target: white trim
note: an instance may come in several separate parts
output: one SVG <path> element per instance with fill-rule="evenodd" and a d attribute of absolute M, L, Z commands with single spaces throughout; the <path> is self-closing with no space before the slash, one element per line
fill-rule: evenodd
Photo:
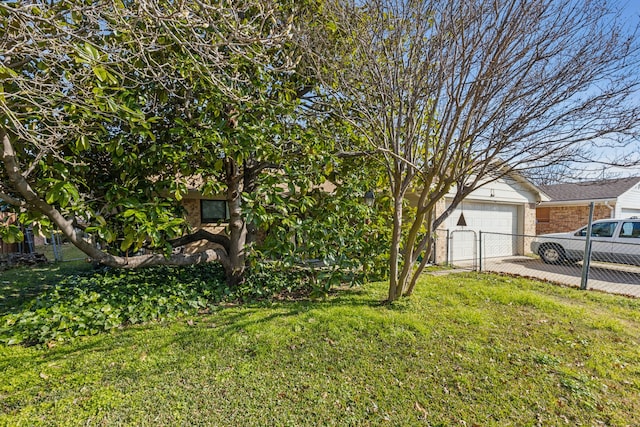
<path fill-rule="evenodd" d="M 536 202 L 541 203 L 547 202 L 551 200 L 551 199 L 546 193 L 519 173 L 514 171 L 507 175 L 512 177 L 511 178 L 523 185 L 527 189 L 537 196 L 536 198 Z"/>
<path fill-rule="evenodd" d="M 546 207 L 569 206 L 588 206 L 591 202 L 595 202 L 596 205 L 605 205 L 613 203 L 613 204 L 617 204 L 617 198 L 610 198 L 606 199 L 600 199 L 582 200 L 560 201 L 562 200 L 554 201 L 544 201 L 539 203 L 538 207 Z"/>

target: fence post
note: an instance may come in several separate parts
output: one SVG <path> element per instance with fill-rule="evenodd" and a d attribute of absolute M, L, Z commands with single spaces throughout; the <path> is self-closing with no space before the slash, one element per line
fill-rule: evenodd
<path fill-rule="evenodd" d="M 589 272 L 592 246 L 591 243 L 592 224 L 593 220 L 594 208 L 595 203 L 591 201 L 590 206 L 589 217 L 586 235 L 584 256 L 583 259 L 583 265 L 582 272 L 581 283 L 580 290 L 586 290 L 588 281 Z"/>
<path fill-rule="evenodd" d="M 52 230 L 51 235 L 51 245 L 54 257 L 54 259 L 57 263 L 58 259 L 57 249 L 56 245 L 54 232 Z"/>
<path fill-rule="evenodd" d="M 27 253 L 34 254 L 35 252 L 35 246 L 33 230 L 31 226 L 24 228 L 24 241 L 27 247 Z"/>
<path fill-rule="evenodd" d="M 446 231 L 446 256 L 445 265 L 448 267 L 450 267 L 450 253 L 449 255 L 450 247 L 450 231 L 448 228 Z"/>
<path fill-rule="evenodd" d="M 54 255 L 54 258 L 56 262 L 62 262 L 63 260 L 62 250 L 61 245 L 61 241 L 60 236 L 56 233 L 52 231 L 51 236 L 51 243 Z"/>
<path fill-rule="evenodd" d="M 478 263 L 479 267 L 478 271 L 481 272 L 482 272 L 482 252 L 483 254 L 482 247 L 482 235 L 483 233 L 480 229 L 479 234 L 479 256 Z"/>

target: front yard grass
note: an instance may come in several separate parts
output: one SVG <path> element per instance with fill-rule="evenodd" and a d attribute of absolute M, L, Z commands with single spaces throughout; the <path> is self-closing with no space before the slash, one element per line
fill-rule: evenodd
<path fill-rule="evenodd" d="M 322 301 L 274 301 L 237 306 L 227 305 L 207 314 L 164 323 L 150 323 L 47 348 L 40 347 L 0 346 L 0 425 L 154 425 L 272 426 L 341 425 L 521 426 L 532 425 L 640 425 L 640 300 L 553 286 L 529 280 L 480 274 L 454 274 L 440 277 L 425 276 L 410 299 L 389 306 L 380 304 L 386 294 L 386 283 L 367 284 L 364 288 L 341 289 Z"/>

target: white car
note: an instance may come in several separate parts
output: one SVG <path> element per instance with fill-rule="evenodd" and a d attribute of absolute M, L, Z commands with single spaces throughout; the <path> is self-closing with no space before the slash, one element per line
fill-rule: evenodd
<path fill-rule="evenodd" d="M 594 221 L 592 225 L 591 241 L 592 245 L 592 260 L 626 264 L 640 265 L 640 218 L 633 217 L 628 219 L 607 219 Z M 545 263 L 558 264 L 567 261 L 575 262 L 584 258 L 587 225 L 575 231 L 566 233 L 557 233 L 541 235 L 531 242 L 531 249 L 533 253 L 539 255 Z"/>

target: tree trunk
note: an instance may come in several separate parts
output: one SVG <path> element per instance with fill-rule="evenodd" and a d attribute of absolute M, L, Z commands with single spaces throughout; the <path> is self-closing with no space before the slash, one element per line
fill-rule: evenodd
<path fill-rule="evenodd" d="M 420 253 L 420 248 L 416 248 L 416 241 L 425 219 L 425 214 L 420 205 L 419 206 L 419 210 L 407 235 L 404 240 L 404 247 L 402 251 L 403 259 L 403 263 L 398 282 L 401 291 L 403 295 L 406 295 L 408 284 L 409 282 L 415 274 L 414 266 Z"/>
<path fill-rule="evenodd" d="M 195 242 L 201 240 L 207 240 L 213 243 L 215 243 L 223 247 L 228 254 L 230 250 L 230 239 L 226 235 L 218 234 L 214 234 L 210 232 L 203 229 L 200 229 L 194 233 L 175 239 L 169 241 L 173 248 L 183 246 L 189 243 Z"/>
<path fill-rule="evenodd" d="M 400 297 L 402 293 L 401 285 L 398 280 L 398 274 L 400 247 L 402 239 L 402 227 L 403 201 L 401 196 L 394 194 L 393 228 L 390 252 L 390 282 L 388 298 L 389 302 L 393 301 Z"/>
<path fill-rule="evenodd" d="M 432 254 L 433 248 L 433 240 L 432 242 L 429 232 L 428 241 L 426 247 L 424 250 L 424 256 L 419 265 L 410 279 L 410 281 L 404 295 L 408 297 L 412 294 L 418 279 L 421 274 L 422 273 Z"/>
<path fill-rule="evenodd" d="M 230 235 L 230 243 L 228 255 L 230 262 L 230 269 L 226 271 L 227 275 L 227 281 L 230 286 L 234 286 L 242 282 L 244 278 L 246 253 L 245 250 L 247 231 L 246 224 L 243 218 L 242 211 L 241 202 L 243 178 L 242 173 L 235 160 L 231 158 L 225 160 L 226 171 L 227 199 L 230 217 L 229 221 Z"/>
<path fill-rule="evenodd" d="M 103 265 L 114 267 L 130 269 L 158 265 L 188 265 L 216 261 L 220 263 L 227 273 L 227 278 L 231 277 L 235 283 L 237 280 L 232 273 L 236 271 L 235 266 L 229 254 L 233 253 L 234 244 L 229 243 L 229 250 L 219 249 L 193 254 L 174 254 L 169 257 L 159 254 L 150 254 L 131 257 L 122 257 L 112 255 L 95 247 L 85 240 L 73 226 L 73 221 L 64 217 L 62 213 L 42 199 L 24 178 L 20 170 L 12 144 L 6 132 L 0 128 L 0 139 L 2 143 L 1 159 L 14 190 L 22 196 L 28 206 L 43 214 L 51 220 L 71 243 L 91 258 Z M 176 241 L 177 245 L 185 244 L 191 239 L 187 236 Z M 226 240 L 213 238 L 218 243 L 225 247 Z M 242 247 L 237 241 L 235 247 Z M 244 272 L 240 270 L 240 275 Z"/>
<path fill-rule="evenodd" d="M 243 191 L 250 194 L 255 192 L 257 185 L 258 166 L 254 159 L 246 162 L 245 161 L 243 183 Z M 246 239 L 245 244 L 247 248 L 251 247 L 257 240 L 258 228 L 254 222 L 249 222 L 245 224 L 246 228 Z"/>

